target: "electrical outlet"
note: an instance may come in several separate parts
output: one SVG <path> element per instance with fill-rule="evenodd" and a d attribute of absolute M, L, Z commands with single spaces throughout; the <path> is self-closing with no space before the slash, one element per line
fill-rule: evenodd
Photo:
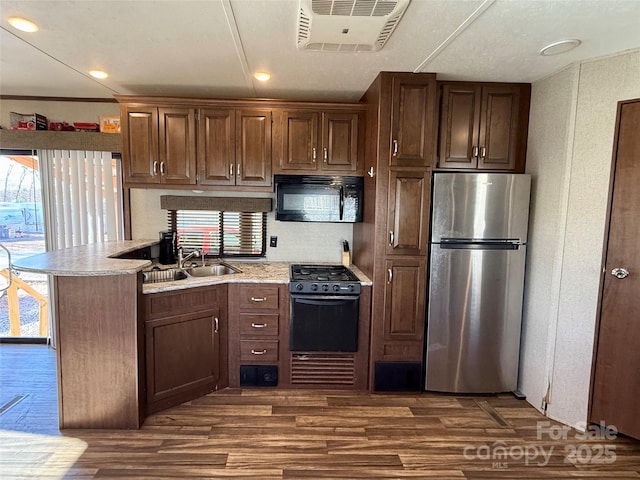
<path fill-rule="evenodd" d="M 277 236 L 270 236 L 270 247 L 277 247 Z"/>

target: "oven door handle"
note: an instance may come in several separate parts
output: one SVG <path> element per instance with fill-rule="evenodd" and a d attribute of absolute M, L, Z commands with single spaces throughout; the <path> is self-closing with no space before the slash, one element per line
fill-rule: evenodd
<path fill-rule="evenodd" d="M 341 304 L 347 301 L 359 300 L 359 296 L 295 296 L 291 295 L 291 300 L 299 303 L 310 305 L 323 306 L 336 306 Z"/>

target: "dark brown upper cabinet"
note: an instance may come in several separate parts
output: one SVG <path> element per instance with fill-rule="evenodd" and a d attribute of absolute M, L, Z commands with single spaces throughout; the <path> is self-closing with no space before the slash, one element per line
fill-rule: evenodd
<path fill-rule="evenodd" d="M 199 183 L 203 185 L 235 185 L 234 173 L 235 159 L 235 112 L 231 109 L 200 109 L 198 123 L 198 171 Z"/>
<path fill-rule="evenodd" d="M 430 193 L 430 184 L 431 172 L 416 170 L 390 171 L 389 180 L 387 233 L 388 239 L 386 251 L 387 255 L 412 255 L 417 256 L 426 255 L 429 219 Z"/>
<path fill-rule="evenodd" d="M 203 185 L 232 185 L 265 186 L 271 185 L 271 110 L 255 109 L 237 110 L 227 109 L 203 108 L 198 111 L 198 184 Z"/>
<path fill-rule="evenodd" d="M 271 186 L 271 111 L 260 109 L 245 109 L 241 110 L 223 109 L 200 109 L 198 116 L 198 166 L 199 174 L 198 183 L 202 185 L 226 185 Z"/>
<path fill-rule="evenodd" d="M 236 111 L 236 158 L 235 181 L 236 185 L 255 186 L 270 186 L 272 182 L 272 115 L 271 110 L 261 109 L 245 109 Z"/>
<path fill-rule="evenodd" d="M 125 182 L 140 183 L 159 183 L 158 170 L 159 163 L 158 148 L 158 112 L 156 107 L 138 106 L 123 106 L 121 113 L 121 128 L 123 144 L 123 171 Z"/>
<path fill-rule="evenodd" d="M 436 131 L 435 124 L 435 115 L 437 98 L 436 81 L 425 82 L 423 78 L 405 75 L 398 75 L 392 79 L 391 114 L 391 155 L 389 165 L 393 167 L 426 167 L 431 166 L 433 161 Z"/>
<path fill-rule="evenodd" d="M 174 107 L 170 108 L 160 108 L 152 106 L 132 106 L 124 105 L 122 109 L 123 153 L 124 179 L 126 183 L 192 185 L 196 183 L 196 153 L 195 136 L 196 122 L 195 109 Z"/>
<path fill-rule="evenodd" d="M 509 172 L 524 172 L 530 97 L 530 84 L 522 84 L 441 82 L 441 106 L 438 168 L 443 169 L 500 171 Z"/>
<path fill-rule="evenodd" d="M 361 167 L 361 149 L 359 144 L 363 139 L 359 132 L 362 123 L 361 114 L 355 112 L 333 111 L 316 111 L 292 109 L 282 111 L 280 118 L 280 127 L 281 147 L 278 151 L 276 163 L 276 170 L 288 173 L 324 173 L 355 174 Z"/>
<path fill-rule="evenodd" d="M 196 131 L 195 108 L 158 108 L 159 128 L 159 175 L 160 183 L 168 184 L 191 185 L 196 184 Z"/>

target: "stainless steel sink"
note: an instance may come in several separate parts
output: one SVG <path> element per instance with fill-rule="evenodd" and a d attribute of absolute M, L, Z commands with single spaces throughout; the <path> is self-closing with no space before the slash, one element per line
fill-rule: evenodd
<path fill-rule="evenodd" d="M 231 274 L 240 273 L 240 270 L 223 263 L 210 265 L 200 266 L 195 265 L 181 269 L 176 267 L 163 269 L 156 267 L 150 270 L 143 272 L 143 283 L 159 283 L 183 280 L 193 277 L 200 277 L 219 276 Z"/>
<path fill-rule="evenodd" d="M 214 265 L 200 266 L 192 267 L 184 269 L 188 276 L 197 277 L 218 276 L 239 273 L 239 270 L 225 264 L 216 264 Z"/>
<path fill-rule="evenodd" d="M 156 268 L 149 271 L 143 272 L 143 283 L 158 283 L 174 281 L 186 279 L 187 275 L 185 271 L 177 268 L 158 269 Z"/>

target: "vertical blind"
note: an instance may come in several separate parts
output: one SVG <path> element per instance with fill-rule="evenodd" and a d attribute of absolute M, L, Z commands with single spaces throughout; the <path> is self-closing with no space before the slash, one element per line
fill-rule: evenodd
<path fill-rule="evenodd" d="M 266 251 L 266 212 L 230 212 L 199 210 L 169 210 L 169 228 L 177 233 L 177 246 L 183 248 L 185 252 L 199 249 L 204 255 L 221 256 L 264 256 Z"/>
<path fill-rule="evenodd" d="M 123 239 L 123 224 L 122 187 L 120 181 L 120 161 L 109 152 L 54 150 L 40 150 L 38 154 L 43 182 L 43 201 L 46 213 L 49 217 L 47 237 L 49 250 L 107 241 Z"/>

